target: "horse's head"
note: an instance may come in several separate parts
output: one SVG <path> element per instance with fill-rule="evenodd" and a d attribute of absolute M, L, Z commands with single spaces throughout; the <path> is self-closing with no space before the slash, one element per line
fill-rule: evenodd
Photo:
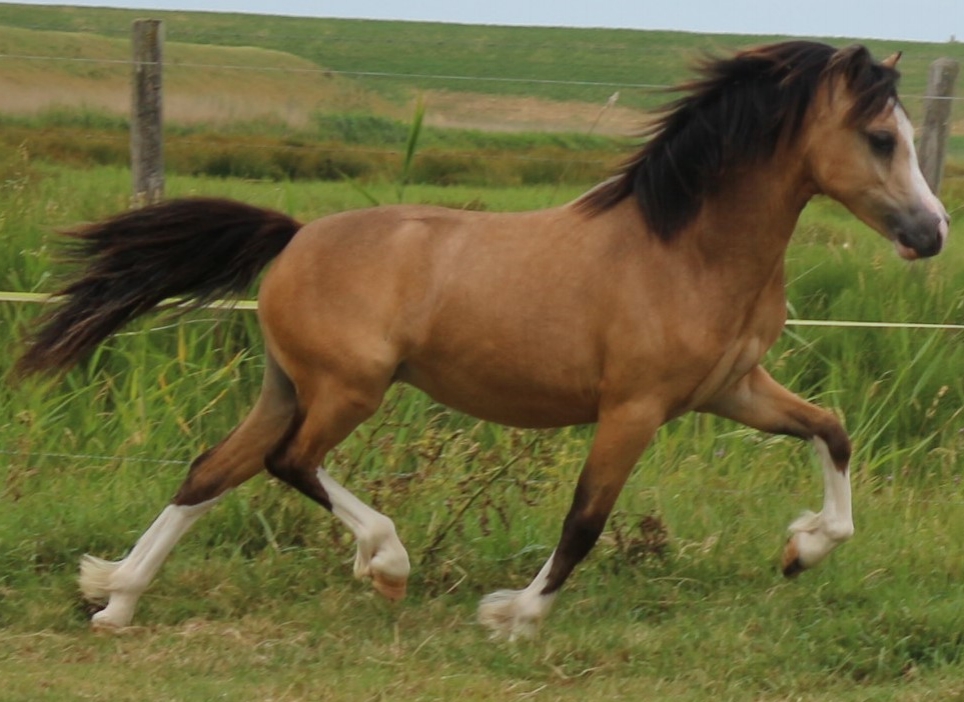
<path fill-rule="evenodd" d="M 902 258 L 911 259 L 933 256 L 941 250 L 949 232 L 949 216 L 943 205 L 931 191 L 920 170 L 913 141 L 913 128 L 896 94 L 898 54 L 880 63 L 874 62 L 863 47 L 839 50 L 830 63 L 809 124 L 805 143 L 806 155 L 817 190 L 838 200 L 859 218 L 891 241 Z"/>

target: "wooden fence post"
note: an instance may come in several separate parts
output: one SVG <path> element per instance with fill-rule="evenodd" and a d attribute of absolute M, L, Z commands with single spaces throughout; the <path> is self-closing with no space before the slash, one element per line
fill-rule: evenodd
<path fill-rule="evenodd" d="M 953 91 L 959 67 L 956 61 L 946 58 L 939 58 L 931 64 L 928 80 L 927 92 L 924 102 L 924 114 L 923 127 L 919 147 L 919 161 L 924 177 L 933 192 L 937 195 L 941 183 L 950 128 Z"/>
<path fill-rule="evenodd" d="M 131 121 L 131 165 L 133 185 L 133 199 L 136 206 L 156 202 L 163 198 L 164 190 L 163 140 L 162 129 L 162 59 L 163 25 L 160 20 L 135 20 L 132 26 L 133 60 Z"/>

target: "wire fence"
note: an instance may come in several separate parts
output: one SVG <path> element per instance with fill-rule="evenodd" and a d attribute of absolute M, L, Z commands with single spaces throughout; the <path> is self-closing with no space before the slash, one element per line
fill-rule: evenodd
<path fill-rule="evenodd" d="M 515 86 L 511 91 L 520 96 L 519 89 L 551 86 L 569 89 L 599 89 L 597 106 L 616 96 L 611 91 L 647 94 L 646 105 L 624 99 L 620 104 L 638 113 L 665 101 L 654 98 L 673 88 L 671 83 L 605 79 L 606 68 L 597 63 L 591 70 L 592 79 L 578 79 L 575 66 L 570 77 L 548 77 L 536 74 L 551 72 L 552 61 L 543 62 L 543 52 L 587 52 L 591 55 L 613 57 L 611 73 L 625 75 L 626 66 L 618 62 L 619 55 L 665 62 L 666 46 L 649 45 L 643 33 L 626 32 L 603 41 L 602 36 L 586 32 L 584 41 L 570 34 L 558 34 L 560 41 L 523 42 L 509 33 L 499 34 L 497 40 L 486 34 L 473 35 L 469 41 L 437 33 L 409 34 L 384 30 L 383 23 L 372 23 L 379 46 L 405 53 L 454 52 L 462 69 L 473 65 L 477 69 L 452 72 L 394 70 L 391 57 L 382 52 L 383 65 L 364 65 L 373 39 L 337 29 L 348 25 L 333 23 L 323 32 L 309 29 L 307 22 L 282 17 L 276 25 L 253 34 L 231 25 L 194 27 L 171 15 L 165 23 L 166 40 L 181 47 L 190 44 L 217 47 L 272 47 L 287 51 L 291 61 L 307 64 L 279 66 L 174 59 L 165 65 L 165 84 L 176 91 L 178 78 L 167 79 L 168 71 L 225 71 L 258 74 L 350 79 L 356 81 L 391 81 L 401 85 L 434 85 L 443 90 L 454 83 L 469 91 L 476 85 L 485 93 L 492 84 Z M 82 46 L 66 53 L 6 50 L 0 54 L 0 62 L 61 62 L 79 66 L 132 68 L 133 57 L 119 55 L 116 39 L 110 56 L 91 56 L 85 54 L 107 49 Z M 473 104 L 470 116 L 445 114 L 439 119 L 483 129 L 512 130 L 546 120 L 545 114 L 533 119 L 527 107 L 510 108 Z M 598 129 L 612 135 L 630 136 L 633 132 L 632 117 L 625 115 L 618 121 L 610 114 L 602 125 L 598 115 L 584 113 L 556 123 L 558 130 L 591 132 Z M 36 31 L 91 31 L 101 36 L 127 39 L 131 31 L 119 15 L 116 21 L 91 29 L 80 19 L 32 23 L 17 28 Z M 363 154 L 364 150 L 334 149 L 329 145 L 302 143 L 284 145 L 290 151 L 319 151 L 328 154 Z M 491 56 L 507 53 L 529 56 L 528 60 L 500 67 L 495 76 Z M 290 120 L 294 102 L 311 103 L 310 95 L 295 97 L 273 114 Z M 931 60 L 922 54 L 933 52 L 940 56 L 942 45 L 933 45 L 904 61 Z M 904 101 L 924 99 L 923 94 L 905 93 Z M 534 160 L 518 154 L 506 154 L 507 160 Z M 964 98 L 952 96 L 943 99 L 959 105 Z M 84 97 L 90 105 L 97 106 L 97 95 Z M 173 119 L 178 118 L 178 109 L 164 108 Z M 311 42 L 311 50 L 291 50 Z M 330 67 L 322 57 L 337 56 Z M 245 143 L 245 148 L 264 149 L 268 147 Z M 209 98 L 217 101 L 216 86 Z M 435 66 L 427 57 L 424 66 Z M 402 63 L 409 69 L 418 63 Z M 549 163 L 565 160 L 548 158 Z M 232 104 L 229 111 L 241 109 Z"/>
<path fill-rule="evenodd" d="M 0 449 L 0 456 L 35 463 L 43 461 L 68 461 L 73 464 L 85 464 L 90 467 L 124 464 L 149 468 L 163 467 L 182 470 L 189 467 L 196 457 L 192 455 L 183 459 L 171 458 L 158 458 L 140 454 L 120 453 L 112 455 L 104 454 L 56 451 Z M 940 491 L 934 494 L 923 493 L 918 489 L 910 489 L 899 498 L 905 503 L 919 505 L 933 505 L 964 506 L 964 494 L 961 490 L 962 484 L 958 478 L 949 481 L 943 480 L 930 486 Z M 773 485 L 754 487 L 725 487 L 714 485 L 713 494 L 752 497 L 775 497 Z M 804 488 L 786 486 L 785 492 L 802 499 L 811 497 L 819 485 L 815 481 L 812 486 Z M 559 485 L 558 477 L 546 478 L 535 478 L 529 475 L 526 482 L 532 485 L 544 485 L 550 489 Z M 663 488 L 659 483 L 645 481 L 633 485 L 633 490 L 657 492 Z M 893 476 L 880 478 L 884 484 L 892 481 Z M 512 478 L 504 477 L 503 482 L 512 482 Z M 704 487 L 695 486 L 693 490 L 702 491 Z M 527 430 L 535 433 L 545 430 Z M 674 490 L 679 490 L 679 486 L 674 484 Z M 5 493 L 0 488 L 0 498 Z"/>
<path fill-rule="evenodd" d="M 850 328 L 895 329 L 946 331 L 964 331 L 964 324 L 911 322 L 878 321 L 791 319 L 786 320 L 786 326 Z M 57 303 L 57 298 L 43 293 L 0 291 L 0 302 L 39 304 Z M 232 310 L 250 312 L 258 310 L 257 300 L 215 300 L 201 307 L 205 309 Z"/>
<path fill-rule="evenodd" d="M 452 74 L 397 72 L 369 69 L 346 70 L 317 67 L 309 68 L 190 62 L 180 61 L 165 67 L 180 69 L 204 69 L 261 73 L 300 74 L 329 77 L 380 78 L 403 80 L 456 81 L 470 83 L 499 83 L 628 89 L 635 89 L 660 92 L 673 90 L 678 87 L 674 84 L 613 81 L 554 79 L 520 76 L 497 76 L 473 74 Z M 132 59 L 122 59 L 21 54 L 0 52 L 0 60 L 42 61 L 110 65 L 132 67 L 136 64 Z M 928 96 L 916 93 L 902 93 L 902 99 L 931 99 L 959 103 L 964 102 L 964 96 Z M 154 65 L 147 61 L 145 65 Z"/>
<path fill-rule="evenodd" d="M 236 71 L 247 71 L 261 73 L 280 73 L 318 75 L 326 77 L 383 78 L 406 80 L 460 81 L 476 83 L 518 83 L 536 85 L 550 85 L 655 90 L 670 90 L 673 86 L 666 84 L 659 84 L 612 81 L 569 80 L 526 77 L 443 74 L 419 73 L 406 73 L 372 70 L 343 70 L 320 68 L 306 68 L 271 66 L 256 66 L 186 62 L 177 62 L 174 67 L 180 69 L 206 69 Z M 74 62 L 78 63 L 133 66 L 135 62 L 125 59 L 90 58 L 15 54 L 0 53 L 0 59 L 36 61 Z M 149 62 L 139 62 L 140 65 L 159 65 Z"/>

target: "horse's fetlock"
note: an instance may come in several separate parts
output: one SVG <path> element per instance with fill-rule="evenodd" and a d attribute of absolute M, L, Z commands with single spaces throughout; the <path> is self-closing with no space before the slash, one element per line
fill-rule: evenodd
<path fill-rule="evenodd" d="M 386 546 L 399 541 L 394 523 L 391 519 L 383 515 L 378 514 L 360 528 L 356 535 L 359 550 L 375 555 Z"/>
<path fill-rule="evenodd" d="M 854 526 L 851 521 L 841 521 L 827 525 L 826 530 L 827 536 L 836 543 L 842 543 L 852 538 L 855 532 Z"/>

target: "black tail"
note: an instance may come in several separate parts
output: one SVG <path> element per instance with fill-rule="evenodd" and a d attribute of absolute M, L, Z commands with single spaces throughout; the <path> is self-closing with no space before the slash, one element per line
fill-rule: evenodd
<path fill-rule="evenodd" d="M 68 260 L 83 267 L 56 295 L 63 297 L 52 311 L 41 318 L 38 327 L 27 337 L 27 348 L 15 367 L 20 375 L 66 369 L 131 320 L 173 297 L 198 304 L 220 297 L 236 296 L 248 289 L 262 269 L 288 244 L 301 225 L 287 215 L 224 199 L 192 198 L 173 200 L 122 213 L 110 219 L 64 233 L 78 240 L 68 250 Z"/>

